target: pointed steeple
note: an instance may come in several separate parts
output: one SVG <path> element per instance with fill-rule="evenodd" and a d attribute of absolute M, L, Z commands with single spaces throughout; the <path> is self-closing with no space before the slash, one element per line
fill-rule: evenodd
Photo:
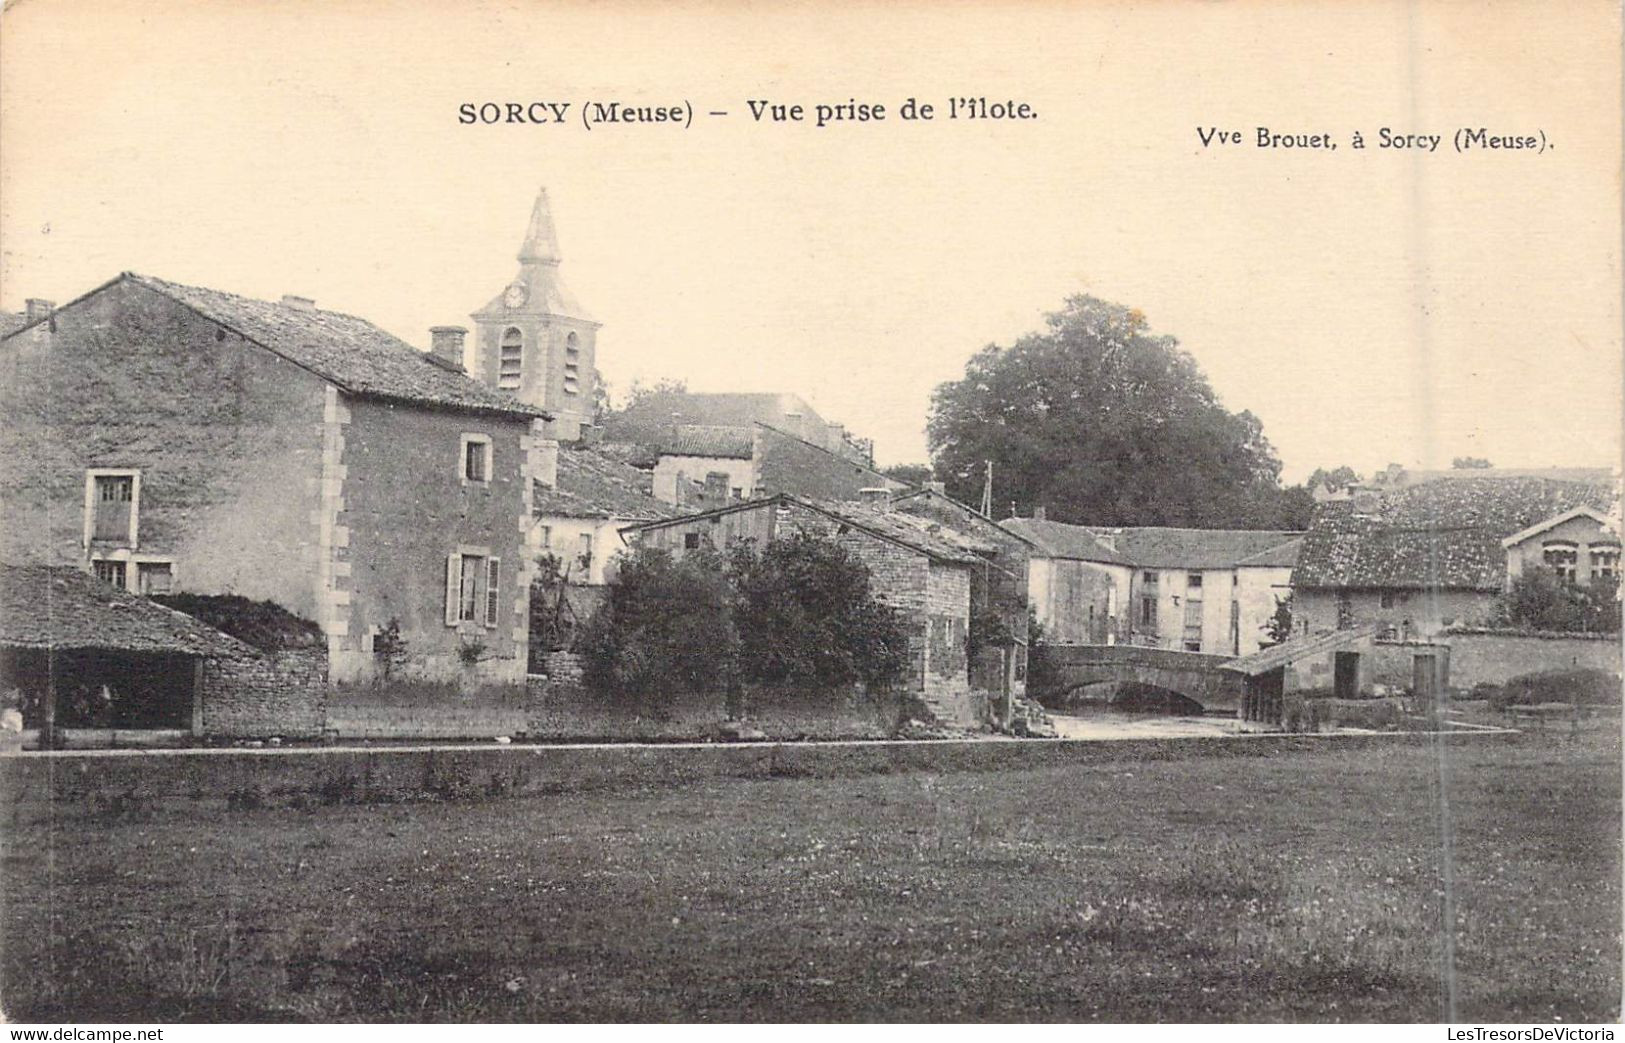
<path fill-rule="evenodd" d="M 551 215 L 546 187 L 539 190 L 531 215 L 526 237 L 518 255 L 518 260 L 524 264 L 538 263 L 556 265 L 561 262 L 556 233 Z"/>

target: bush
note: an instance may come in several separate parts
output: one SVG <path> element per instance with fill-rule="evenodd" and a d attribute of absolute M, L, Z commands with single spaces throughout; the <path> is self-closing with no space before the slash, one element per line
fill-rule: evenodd
<path fill-rule="evenodd" d="M 1579 706 L 1621 705 L 1621 678 L 1617 675 L 1596 669 L 1573 669 L 1521 675 L 1508 681 L 1490 696 L 1492 706 L 1499 711 L 1512 706 L 1525 706 L 1549 703 L 1566 703 Z"/>
<path fill-rule="evenodd" d="M 584 682 L 597 692 L 640 696 L 662 702 L 678 692 L 702 692 L 729 684 L 739 645 L 730 617 L 730 589 L 719 559 L 710 553 L 690 553 L 678 561 L 665 550 L 641 547 L 622 557 L 618 574 L 609 583 L 608 599 L 582 629 L 576 644 L 584 659 Z"/>
<path fill-rule="evenodd" d="M 886 686 L 904 676 L 909 660 L 907 633 L 895 612 L 872 597 L 868 568 L 834 541 L 800 532 L 791 538 L 772 542 L 758 552 L 752 543 L 741 544 L 731 555 L 728 572 L 733 589 L 733 615 L 739 639 L 740 675 L 750 683 L 824 690 L 860 682 L 872 689 Z"/>
<path fill-rule="evenodd" d="M 1498 598 L 1494 621 L 1501 625 L 1543 631 L 1562 632 L 1619 633 L 1621 626 L 1618 582 L 1597 578 L 1587 587 L 1563 581 L 1552 569 L 1537 566 L 1525 572 L 1513 581 L 1509 590 Z"/>

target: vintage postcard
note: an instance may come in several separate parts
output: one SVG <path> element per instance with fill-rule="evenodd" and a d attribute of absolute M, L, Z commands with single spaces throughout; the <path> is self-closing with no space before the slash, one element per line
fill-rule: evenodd
<path fill-rule="evenodd" d="M 1102 1023 L 1108 1025 L 1384 1022 L 1454 1039 L 1610 1039 L 1621 1008 L 1621 9 L 1617 2 L 1034 0 L 1004 4 L 10 0 L 0 24 L 0 1014 L 55 1039 L 157 1040 L 194 1023 Z"/>

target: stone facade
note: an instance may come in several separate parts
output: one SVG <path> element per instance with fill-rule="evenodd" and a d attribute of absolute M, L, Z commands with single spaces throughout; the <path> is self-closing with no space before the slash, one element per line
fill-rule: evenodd
<path fill-rule="evenodd" d="M 396 621 L 409 673 L 475 683 L 523 680 L 528 640 L 528 597 L 534 557 L 529 509 L 535 420 L 523 413 L 408 402 L 353 394 L 140 278 L 126 275 L 57 310 L 50 320 L 5 339 L 0 354 L 0 554 L 11 560 L 74 565 L 111 575 L 135 592 L 160 575 L 165 588 L 176 593 L 233 594 L 271 602 L 321 625 L 328 639 L 328 671 L 334 682 L 366 679 L 378 672 L 373 637 Z M 486 614 L 490 574 L 481 581 L 478 619 L 447 624 L 448 559 L 462 552 L 496 562 L 495 615 Z M 287 323 L 325 322 L 332 313 L 216 295 Z M 488 479 L 469 482 L 463 469 L 467 434 L 490 440 Z M 124 483 L 118 527 L 101 525 L 103 475 Z M 403 364 L 428 370 L 435 380 L 474 384 L 409 357 Z M 413 352 L 395 342 L 371 351 Z"/>
<path fill-rule="evenodd" d="M 1527 674 L 1584 669 L 1599 670 L 1619 676 L 1622 672 L 1622 649 L 1619 635 L 1529 633 L 1486 629 L 1462 629 L 1448 632 L 1442 639 L 1451 649 L 1451 686 L 1466 692 L 1479 683 L 1501 684 L 1514 677 Z"/>
<path fill-rule="evenodd" d="M 1314 634 L 1374 622 L 1396 637 L 1431 637 L 1452 626 L 1473 626 L 1487 621 L 1494 612 L 1497 594 L 1492 591 L 1454 590 L 1342 590 L 1297 588 L 1293 594 L 1293 631 L 1298 634 Z"/>

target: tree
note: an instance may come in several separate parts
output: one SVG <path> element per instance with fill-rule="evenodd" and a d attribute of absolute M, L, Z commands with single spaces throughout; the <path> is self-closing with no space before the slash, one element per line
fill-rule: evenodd
<path fill-rule="evenodd" d="M 933 472 L 931 466 L 927 464 L 896 464 L 884 468 L 880 471 L 885 476 L 912 486 L 919 486 L 933 479 Z"/>
<path fill-rule="evenodd" d="M 639 547 L 621 557 L 618 573 L 608 584 L 608 598 L 582 630 L 576 644 L 584 659 L 584 680 L 594 690 L 662 702 L 678 692 L 703 692 L 727 685 L 738 642 L 730 617 L 730 589 L 719 558 L 712 553 L 687 553 L 680 561 L 662 549 Z"/>
<path fill-rule="evenodd" d="M 895 612 L 872 597 L 868 568 L 832 539 L 802 533 L 767 544 L 759 553 L 749 541 L 735 548 L 727 569 L 734 589 L 734 619 L 739 637 L 741 675 L 745 681 L 766 685 L 826 689 L 861 681 L 870 688 L 881 688 L 902 676 L 908 664 L 908 637 Z"/>
<path fill-rule="evenodd" d="M 1256 417 L 1249 412 L 1231 413 L 1222 406 L 1195 361 L 1172 337 L 1152 334 L 1142 313 L 1087 296 L 1075 296 L 1047 319 L 1048 331 L 1023 337 L 1007 348 L 992 344 L 971 358 L 964 379 L 940 385 L 935 391 L 927 430 L 934 470 L 957 499 L 980 503 L 984 461 L 993 461 L 994 503 L 1015 503 L 1022 514 L 1044 505 L 1052 517 L 1093 524 L 1265 527 L 1280 525 L 1288 512 L 1279 483 L 1280 464 Z"/>
<path fill-rule="evenodd" d="M 1305 487 L 1312 492 L 1317 488 L 1323 486 L 1332 490 L 1340 490 L 1361 482 L 1363 477 L 1351 467 L 1344 465 L 1332 469 L 1316 468 L 1305 482 Z"/>
<path fill-rule="evenodd" d="M 1490 469 L 1493 465 L 1487 458 L 1468 456 L 1453 458 L 1451 465 L 1452 469 Z"/>
<path fill-rule="evenodd" d="M 1266 647 L 1279 644 L 1291 638 L 1293 625 L 1292 596 L 1289 592 L 1285 597 L 1276 596 L 1276 607 L 1274 613 L 1260 628 L 1267 638 Z"/>
<path fill-rule="evenodd" d="M 628 389 L 625 401 L 620 406 L 621 411 L 629 410 L 646 399 L 656 398 L 663 395 L 684 394 L 688 390 L 686 381 L 680 378 L 663 377 L 650 384 L 644 384 L 640 379 L 634 379 Z"/>

